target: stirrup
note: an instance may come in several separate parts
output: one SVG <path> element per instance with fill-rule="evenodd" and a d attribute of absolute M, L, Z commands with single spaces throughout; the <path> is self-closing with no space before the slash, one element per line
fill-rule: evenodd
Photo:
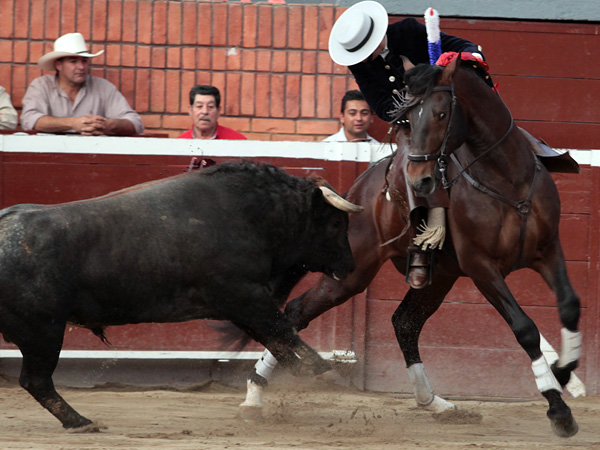
<path fill-rule="evenodd" d="M 410 284 L 409 276 L 411 268 L 416 267 L 426 267 L 428 271 L 428 277 L 427 282 L 420 288 L 423 288 L 431 285 L 433 280 L 434 269 L 435 263 L 435 253 L 432 249 L 424 250 L 417 246 L 409 246 L 407 249 L 407 259 L 406 274 L 405 279 L 406 283 Z M 421 266 L 410 265 L 415 254 L 422 254 L 426 255 L 427 261 L 427 265 Z"/>

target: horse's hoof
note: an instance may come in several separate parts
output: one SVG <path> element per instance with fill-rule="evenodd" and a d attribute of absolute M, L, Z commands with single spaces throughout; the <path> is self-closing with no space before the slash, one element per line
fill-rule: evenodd
<path fill-rule="evenodd" d="M 246 406 L 242 404 L 239 408 L 239 416 L 242 420 L 247 421 L 255 422 L 263 420 L 263 411 L 262 407 L 250 406 Z"/>
<path fill-rule="evenodd" d="M 419 405 L 423 408 L 435 414 L 439 414 L 443 413 L 447 411 L 456 411 L 456 407 L 453 403 L 449 402 L 442 398 L 436 395 L 434 395 L 432 400 L 429 404 L 425 405 Z"/>
<path fill-rule="evenodd" d="M 553 431 L 557 436 L 567 438 L 573 436 L 578 432 L 579 428 L 577 423 L 570 413 L 567 417 L 561 418 L 550 418 L 551 422 L 551 426 Z"/>
<path fill-rule="evenodd" d="M 68 428 L 67 430 L 68 432 L 77 434 L 78 433 L 94 433 L 101 432 L 101 430 L 106 430 L 108 427 L 100 423 L 96 422 L 92 422 L 90 423 L 79 427 L 73 428 Z"/>

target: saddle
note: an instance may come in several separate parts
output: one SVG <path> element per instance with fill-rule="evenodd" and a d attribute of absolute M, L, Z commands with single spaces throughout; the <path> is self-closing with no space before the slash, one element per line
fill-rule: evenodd
<path fill-rule="evenodd" d="M 551 148 L 542 140 L 538 140 L 525 130 L 519 126 L 519 129 L 527 139 L 534 153 L 546 168 L 549 172 L 564 173 L 580 173 L 580 168 L 577 162 L 570 156 L 568 151 L 561 151 Z"/>

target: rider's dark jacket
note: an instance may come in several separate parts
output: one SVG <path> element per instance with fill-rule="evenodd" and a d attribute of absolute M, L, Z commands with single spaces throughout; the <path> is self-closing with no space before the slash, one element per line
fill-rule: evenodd
<path fill-rule="evenodd" d="M 381 119 L 390 122 L 392 119 L 389 113 L 395 108 L 393 99 L 404 86 L 403 78 L 404 72 L 401 55 L 406 57 L 414 64 L 429 63 L 429 57 L 426 27 L 413 18 L 408 18 L 389 25 L 386 35 L 388 52 L 384 59 L 380 55 L 372 61 L 363 62 L 349 67 L 360 89 L 370 106 Z M 443 33 L 441 33 L 442 52 L 452 51 L 457 52 L 474 52 L 483 55 L 476 45 L 466 40 Z"/>

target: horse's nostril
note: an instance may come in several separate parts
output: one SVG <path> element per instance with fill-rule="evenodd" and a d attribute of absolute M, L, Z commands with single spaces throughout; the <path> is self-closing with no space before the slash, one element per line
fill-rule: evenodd
<path fill-rule="evenodd" d="M 420 179 L 415 183 L 414 188 L 416 194 L 419 195 L 424 195 L 429 194 L 432 192 L 434 185 L 433 178 L 431 177 L 425 177 Z"/>

